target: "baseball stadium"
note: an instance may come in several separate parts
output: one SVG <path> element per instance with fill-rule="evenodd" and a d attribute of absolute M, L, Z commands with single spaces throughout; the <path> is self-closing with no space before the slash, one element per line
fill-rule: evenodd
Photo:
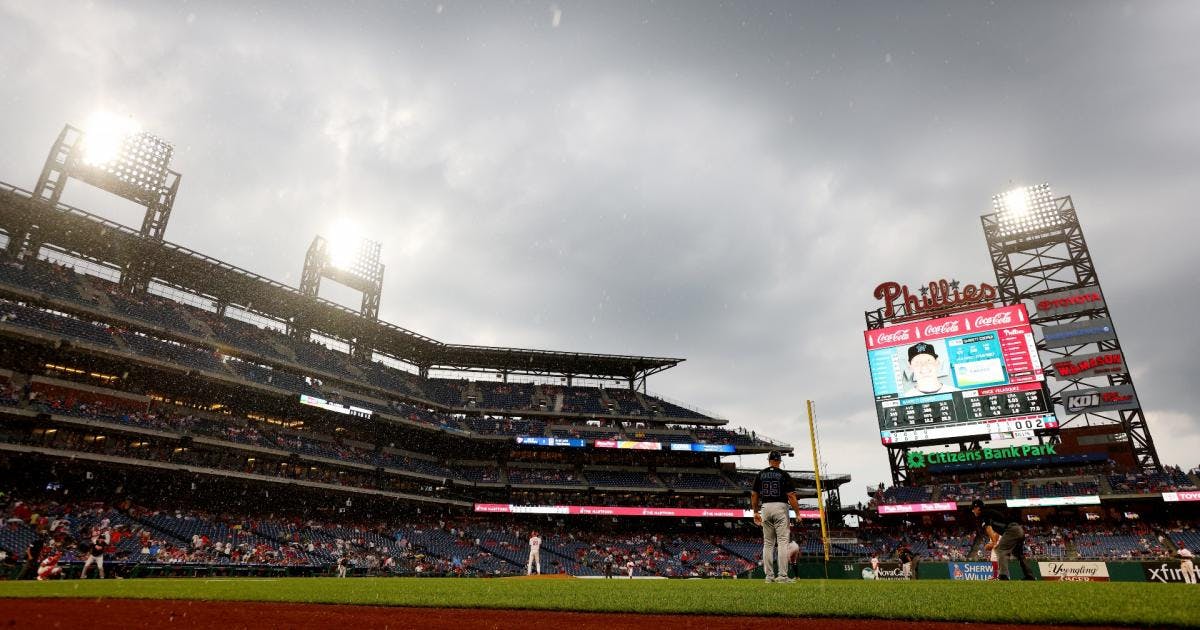
<path fill-rule="evenodd" d="M 383 273 L 378 242 L 313 239 L 296 289 L 164 239 L 179 181 L 168 142 L 144 132 L 126 136 L 109 163 L 87 160 L 87 131 L 67 125 L 55 142 L 34 190 L 3 184 L 0 195 L 3 259 L 0 263 L 0 463 L 4 479 L 1 594 L 10 620 L 62 615 L 59 598 L 83 598 L 148 624 L 225 624 L 267 616 L 286 626 L 324 626 L 343 622 L 432 626 L 561 622 L 591 627 L 699 624 L 708 627 L 764 627 L 785 616 L 797 624 L 930 622 L 1004 624 L 1188 625 L 1200 611 L 1185 550 L 1198 544 L 1196 473 L 1161 464 L 1138 406 L 1115 339 L 1094 277 L 1059 273 L 1092 268 L 1087 249 L 1073 251 L 1053 272 L 1020 264 L 998 264 L 996 285 L 931 282 L 920 294 L 886 282 L 875 292 L 886 304 L 866 312 L 866 341 L 883 445 L 892 466 L 893 485 L 871 488 L 867 504 L 840 501 L 849 475 L 789 465 L 799 504 L 787 576 L 764 579 L 762 534 L 751 518 L 755 473 L 721 461 L 728 454 L 761 454 L 796 462 L 792 446 L 649 392 L 647 380 L 684 359 L 456 345 L 378 319 Z M 1063 246 L 1081 230 L 1070 199 L 1042 187 L 1022 192 L 1042 218 L 1015 223 L 1005 195 L 982 221 L 989 245 L 1003 262 Z M 978 506 L 1007 508 L 1026 533 L 1010 564 L 1022 584 L 988 584 L 1000 574 L 972 513 Z M 146 207 L 140 230 L 59 201 L 67 183 L 98 187 Z M 953 383 L 901 394 L 904 381 L 923 388 L 918 362 L 958 352 Z M 362 293 L 358 311 L 318 297 L 321 282 L 337 282 Z M 980 355 L 963 344 L 983 344 L 982 355 L 1005 361 L 1000 377 L 963 363 Z M 1001 587 L 1014 591 L 1020 608 L 985 591 Z M 962 389 L 939 403 L 935 390 Z"/>
<path fill-rule="evenodd" d="M 1145 410 L 1134 381 L 1149 382 L 1140 352 L 1126 357 L 1110 306 L 1132 291 L 1127 276 L 1099 274 L 1114 248 L 1083 236 L 1093 217 L 1049 184 L 971 183 L 977 208 L 939 222 L 958 222 L 953 245 L 919 233 L 924 217 L 899 239 L 888 229 L 863 228 L 855 243 L 806 242 L 806 259 L 837 258 L 842 268 L 870 267 L 860 308 L 828 300 L 845 326 L 816 333 L 850 342 L 867 358 L 853 375 L 807 363 L 852 393 L 860 413 L 843 408 L 824 418 L 821 395 L 729 369 L 724 394 L 749 398 L 771 389 L 791 391 L 788 413 L 803 419 L 776 437 L 778 423 L 702 409 L 694 389 L 672 393 L 670 379 L 714 360 L 704 344 L 759 324 L 742 322 L 657 350 L 630 332 L 650 316 L 670 320 L 677 312 L 612 308 L 604 314 L 620 320 L 619 344 L 593 341 L 583 326 L 528 344 L 529 336 L 495 342 L 467 326 L 517 330 L 502 307 L 448 323 L 440 332 L 415 321 L 423 300 L 395 277 L 401 273 L 437 275 L 433 266 L 400 272 L 387 254 L 402 237 L 383 231 L 287 229 L 288 216 L 270 216 L 280 239 L 304 254 L 280 274 L 266 238 L 191 200 L 184 172 L 217 155 L 230 155 L 226 181 L 246 180 L 265 200 L 272 150 L 248 167 L 236 151 L 194 151 L 159 102 L 154 130 L 124 115 L 56 112 L 19 133 L 37 137 L 37 151 L 5 137 L 5 158 L 35 167 L 36 179 L 0 172 L 0 622 L 11 627 L 161 628 L 355 627 L 621 629 L 1200 627 L 1200 466 L 1160 455 L 1179 453 L 1180 414 Z M 575 152 L 610 141 L 616 127 L 638 127 L 639 89 L 623 89 L 629 66 L 606 76 L 598 90 L 613 97 L 567 99 L 588 132 L 562 140 Z M 389 195 L 425 195 L 420 181 L 495 171 L 497 179 L 531 175 L 505 190 L 538 200 L 540 167 L 461 158 L 443 171 L 383 167 Z M 384 125 L 330 113 L 320 132 L 329 137 L 376 137 L 390 132 L 419 147 L 436 108 L 390 111 Z M 868 240 L 904 260 L 908 249 L 944 247 L 945 257 L 966 266 L 972 237 L 989 276 L 925 277 L 930 268 L 855 257 Z M 157 76 L 152 93 L 226 106 L 178 85 L 173 70 L 149 71 L 122 54 L 80 46 L 80 58 L 112 56 L 119 71 Z M 5 21 L 56 30 L 59 17 L 38 22 L 34 6 L 0 2 L 0 53 L 25 43 Z M 369 85 L 353 56 L 312 60 L 295 53 L 296 73 L 319 75 L 323 90 L 341 72 Z M 680 189 L 716 176 L 687 139 L 639 129 L 639 141 L 686 148 L 674 157 L 694 168 Z M 625 155 L 602 168 L 583 194 L 602 197 L 616 180 L 641 194 L 652 178 L 623 171 Z M 550 4 L 540 19 L 553 38 L 605 8 Z M 211 212 L 210 230 L 237 246 L 219 251 L 197 244 L 175 220 Z M 554 226 L 512 221 L 531 243 L 526 253 L 548 267 Z M 505 135 L 520 135 L 480 114 L 478 139 L 554 162 Z M 275 115 L 306 109 L 286 78 L 263 81 Z M 432 25 L 468 13 L 462 4 L 394 3 Z M 754 74 L 720 55 L 738 99 L 713 108 L 750 117 L 741 80 Z M 289 27 L 248 19 L 255 42 L 237 54 L 273 58 L 260 44 Z M 214 111 L 203 127 L 214 134 L 250 133 L 239 117 Z M 730 130 L 723 160 L 772 134 Z M 684 255 L 687 273 L 704 276 L 722 249 Z M 641 247 L 684 237 L 671 230 L 617 235 Z M 749 364 L 785 345 L 730 342 Z M 514 92 L 478 96 L 498 109 L 519 89 L 550 101 L 546 94 L 513 78 Z M 877 459 L 888 480 L 864 479 L 852 461 Z M 664 117 L 700 126 L 707 108 L 670 110 Z M 824 50 L 831 68 L 806 72 L 799 83 L 850 71 Z M 872 64 L 894 68 L 919 55 L 883 50 Z M 822 448 L 822 428 L 844 419 L 838 448 Z M 504 283 L 502 267 L 474 270 L 476 285 Z M 815 138 L 839 111 L 823 108 L 807 125 Z M 207 29 L 213 14 L 185 11 L 186 28 Z M 473 289 L 447 280 L 440 298 L 452 302 Z M 912 185 L 942 191 L 953 175 L 935 174 Z M 170 38 L 141 29 L 137 46 L 158 47 Z M 5 100 L 29 111 L 41 88 Z M 635 66 L 651 75 L 675 48 Z M 0 80 L 16 86 L 12 64 L 0 54 Z M 680 79 L 649 100 L 697 88 Z M 297 192 L 287 204 L 338 204 Z M 671 275 L 642 270 L 666 295 Z M 370 39 L 357 23 L 339 46 Z M 768 11 L 768 30 L 797 7 Z M 788 239 L 735 247 L 788 249 Z M 852 38 L 840 25 L 806 30 Z M 643 144 L 606 147 L 618 154 L 638 154 Z M 695 43 L 702 23 L 672 45 Z M 313 30 L 340 33 L 334 17 Z"/>

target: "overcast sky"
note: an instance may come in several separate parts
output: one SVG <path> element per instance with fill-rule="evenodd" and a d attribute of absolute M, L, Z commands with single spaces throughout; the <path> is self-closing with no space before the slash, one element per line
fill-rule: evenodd
<path fill-rule="evenodd" d="M 880 445 L 862 339 L 863 311 L 878 306 L 870 292 L 884 279 L 913 285 L 941 277 L 994 282 L 979 221 L 994 194 L 1017 184 L 1050 182 L 1056 194 L 1072 194 L 1160 453 L 1168 464 L 1200 464 L 1200 423 L 1194 382 L 1200 258 L 1194 239 L 1200 172 L 1200 2 L 809 3 L 435 2 L 393 3 L 37 2 L 0 0 L 0 180 L 30 189 L 62 124 L 83 124 L 95 109 L 130 115 L 177 147 L 173 166 L 184 175 L 166 239 L 295 286 L 309 241 L 343 216 L 381 241 L 387 270 L 381 317 L 445 342 L 681 357 L 687 362 L 650 380 L 650 388 L 809 451 L 801 420 L 805 398 L 815 399 L 828 468 L 854 475 L 847 499 L 860 500 L 864 484 L 888 479 L 885 449 Z M 63 200 L 137 226 L 137 210 L 74 185 Z"/>

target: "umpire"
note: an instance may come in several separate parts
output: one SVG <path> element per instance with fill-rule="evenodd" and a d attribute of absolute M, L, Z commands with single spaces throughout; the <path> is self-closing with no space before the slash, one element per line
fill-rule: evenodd
<path fill-rule="evenodd" d="M 771 451 L 768 456 L 768 467 L 758 473 L 752 486 L 751 499 L 754 522 L 762 527 L 764 540 L 762 559 L 766 583 L 790 583 L 794 581 L 788 577 L 787 561 L 789 540 L 788 509 L 789 505 L 795 510 L 798 525 L 800 521 L 800 510 L 795 493 L 795 484 L 789 474 L 780 468 L 782 457 L 780 451 Z"/>
<path fill-rule="evenodd" d="M 986 535 L 989 541 L 985 546 L 985 550 L 995 550 L 998 564 L 998 580 L 1010 580 L 1010 562 L 1014 555 L 1019 559 L 1026 580 L 1034 579 L 1025 561 L 1023 549 L 1026 534 L 1020 523 L 998 510 L 984 510 L 984 501 L 977 499 L 972 502 L 971 510 L 977 520 L 979 531 L 977 535 Z"/>

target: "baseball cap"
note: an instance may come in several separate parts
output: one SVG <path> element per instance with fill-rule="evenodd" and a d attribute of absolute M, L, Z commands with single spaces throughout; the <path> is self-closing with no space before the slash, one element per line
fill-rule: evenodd
<path fill-rule="evenodd" d="M 972 509 L 977 508 L 981 508 L 981 510 L 984 506 L 984 502 L 980 499 L 976 499 L 972 501 L 971 506 Z"/>
<path fill-rule="evenodd" d="M 771 451 L 768 455 L 768 461 L 782 461 L 782 454 L 778 451 Z"/>
<path fill-rule="evenodd" d="M 913 345 L 908 350 L 908 358 L 910 362 L 917 354 L 929 354 L 935 358 L 939 357 L 934 350 L 933 346 L 927 343 L 922 342 Z"/>

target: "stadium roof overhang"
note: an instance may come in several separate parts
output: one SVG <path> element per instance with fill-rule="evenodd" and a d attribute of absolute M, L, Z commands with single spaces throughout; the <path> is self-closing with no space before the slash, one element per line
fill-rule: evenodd
<path fill-rule="evenodd" d="M 677 365 L 684 359 L 598 354 L 447 344 L 390 323 L 368 319 L 357 312 L 324 299 L 303 295 L 299 290 L 171 242 L 148 240 L 135 230 L 63 203 L 52 207 L 33 198 L 33 193 L 0 183 L 0 228 L 9 234 L 37 225 L 39 242 L 117 270 L 132 264 L 146 265 L 149 276 L 166 285 L 281 322 L 292 324 L 299 322 L 321 334 L 345 341 L 351 340 L 389 356 L 424 368 L 623 379 L 639 379 Z"/>

